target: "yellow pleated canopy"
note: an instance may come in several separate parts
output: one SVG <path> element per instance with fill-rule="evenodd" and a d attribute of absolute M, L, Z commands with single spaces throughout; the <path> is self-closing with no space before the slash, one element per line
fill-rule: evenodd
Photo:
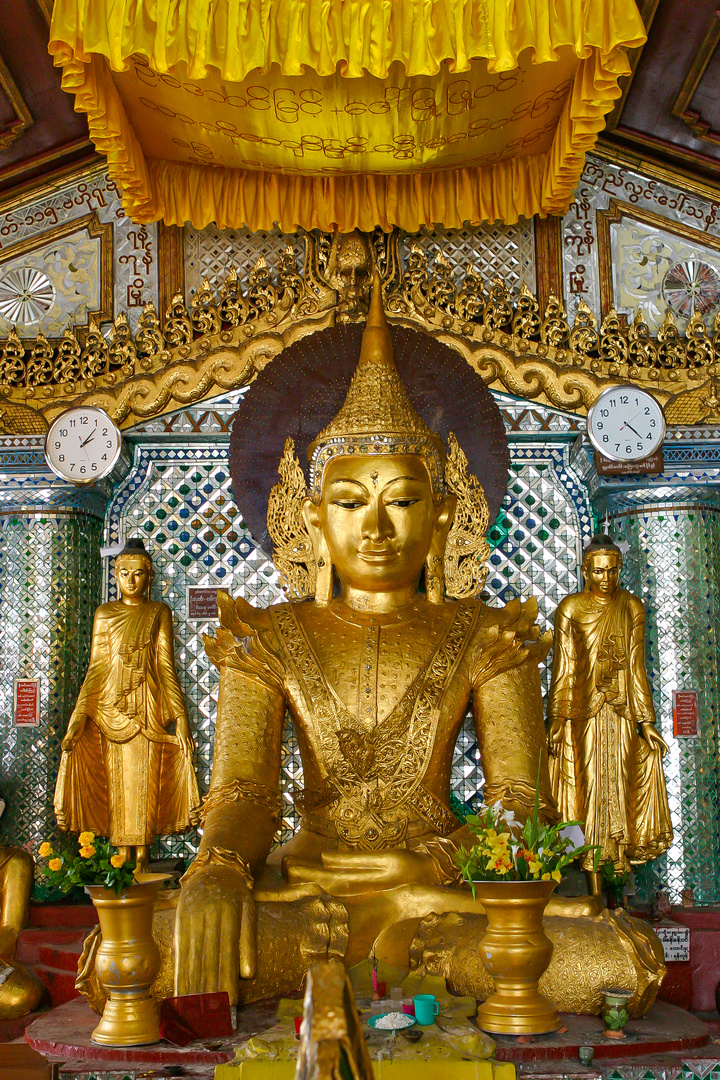
<path fill-rule="evenodd" d="M 76 109 L 87 113 L 91 136 L 121 188 L 126 212 L 137 221 L 264 229 L 273 226 L 350 230 L 397 226 L 410 231 L 439 222 L 447 227 L 565 211 L 590 150 L 619 91 L 618 78 L 630 70 L 625 49 L 643 43 L 646 34 L 633 0 L 55 0 L 49 46 L 66 90 L 76 95 Z"/>

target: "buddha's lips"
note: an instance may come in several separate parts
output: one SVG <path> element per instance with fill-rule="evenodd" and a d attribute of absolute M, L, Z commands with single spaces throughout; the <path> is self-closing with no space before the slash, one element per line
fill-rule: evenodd
<path fill-rule="evenodd" d="M 397 552 L 393 550 L 386 550 L 382 551 L 358 551 L 358 557 L 367 562 L 376 563 L 374 562 L 383 563 L 391 561 L 397 558 Z"/>

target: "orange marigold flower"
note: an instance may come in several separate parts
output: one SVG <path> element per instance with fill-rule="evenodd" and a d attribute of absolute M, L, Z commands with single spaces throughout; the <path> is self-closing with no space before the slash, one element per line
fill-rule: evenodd
<path fill-rule="evenodd" d="M 87 845 L 80 849 L 79 853 L 82 858 L 91 858 L 95 853 L 95 847 L 92 845 Z"/>
<path fill-rule="evenodd" d="M 48 866 L 51 871 L 59 872 L 62 868 L 62 860 L 56 857 L 49 861 Z"/>
<path fill-rule="evenodd" d="M 127 860 L 127 856 L 121 853 L 117 853 L 110 858 L 111 865 L 115 868 L 121 868 Z"/>
<path fill-rule="evenodd" d="M 46 858 L 52 855 L 52 846 L 49 842 L 45 841 L 40 846 L 39 851 L 39 855 L 44 858 Z"/>

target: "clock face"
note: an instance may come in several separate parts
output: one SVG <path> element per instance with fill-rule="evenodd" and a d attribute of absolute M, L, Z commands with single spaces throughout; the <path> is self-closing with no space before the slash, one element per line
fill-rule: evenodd
<path fill-rule="evenodd" d="M 652 455 L 662 443 L 666 428 L 664 416 L 661 406 L 652 395 L 643 390 L 630 387 L 615 387 L 603 391 L 589 412 L 587 428 L 589 437 L 595 448 L 605 457 L 615 461 L 640 461 Z"/>
<path fill-rule="evenodd" d="M 61 478 L 79 484 L 91 483 L 105 477 L 113 468 L 121 451 L 121 434 L 116 426 L 101 409 L 91 406 L 78 406 L 68 410 L 54 420 L 46 436 L 45 451 L 49 466 Z"/>

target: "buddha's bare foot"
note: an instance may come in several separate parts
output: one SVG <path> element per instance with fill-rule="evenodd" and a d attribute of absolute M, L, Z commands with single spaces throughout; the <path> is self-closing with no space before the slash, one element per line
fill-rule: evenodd
<path fill-rule="evenodd" d="M 245 1004 L 271 996 L 289 994 L 300 990 L 309 967 L 318 960 L 344 959 L 348 940 L 348 919 L 346 910 L 342 903 L 328 896 L 311 896 L 288 902 L 258 902 L 257 907 L 257 964 L 255 977 L 250 980 L 240 978 L 238 996 L 239 1004 Z M 152 932 L 161 953 L 161 969 L 152 988 L 153 995 L 160 1001 L 173 995 L 175 959 L 174 926 L 176 916 L 175 897 L 167 901 L 162 900 L 155 912 Z M 95 957 L 100 940 L 97 928 L 86 941 L 79 977 L 76 986 L 96 1011 L 101 1012 L 105 1002 L 105 996 L 95 974 Z"/>
<path fill-rule="evenodd" d="M 551 962 L 540 982 L 540 990 L 560 1012 L 599 1014 L 602 1003 L 602 989 L 609 985 L 626 987 L 634 992 L 628 1006 L 633 1017 L 643 1015 L 654 1001 L 665 971 L 661 945 L 650 928 L 621 910 L 614 912 L 603 910 L 599 916 L 574 918 L 546 916 L 542 925 L 554 948 Z M 411 965 L 445 978 L 451 990 L 483 1000 L 492 992 L 492 983 L 480 959 L 479 944 L 487 925 L 485 917 L 472 914 L 433 915 L 421 921 L 411 947 Z"/>
<path fill-rule="evenodd" d="M 301 990 L 309 967 L 319 960 L 344 959 L 348 941 L 348 924 L 347 911 L 341 902 L 328 896 L 313 896 L 288 903 L 276 902 L 258 904 L 257 941 L 257 971 L 254 980 L 240 980 L 239 1003 L 247 1003 L 280 994 L 285 995 Z"/>

